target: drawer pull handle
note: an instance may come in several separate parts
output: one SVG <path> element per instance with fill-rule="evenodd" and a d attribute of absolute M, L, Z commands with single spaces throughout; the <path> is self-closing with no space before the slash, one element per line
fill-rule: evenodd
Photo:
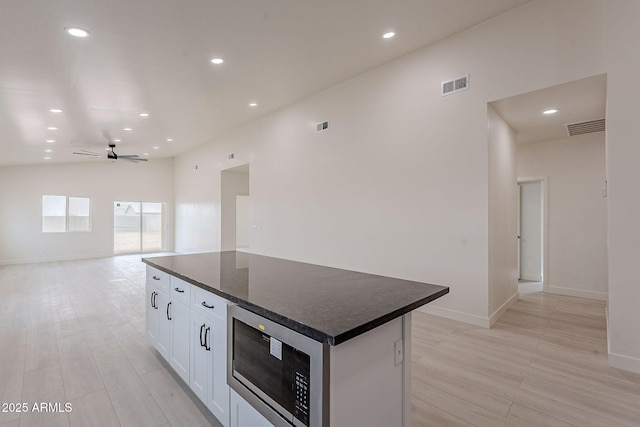
<path fill-rule="evenodd" d="M 202 307 L 203 306 L 210 309 L 214 309 L 214 305 L 210 305 L 212 306 L 208 305 L 204 300 L 202 303 Z"/>
<path fill-rule="evenodd" d="M 176 286 L 175 291 L 179 293 L 184 293 L 185 291 L 180 289 L 177 287 Z"/>
<path fill-rule="evenodd" d="M 155 275 L 152 277 L 152 278 L 157 281 L 160 280 L 160 277 Z"/>

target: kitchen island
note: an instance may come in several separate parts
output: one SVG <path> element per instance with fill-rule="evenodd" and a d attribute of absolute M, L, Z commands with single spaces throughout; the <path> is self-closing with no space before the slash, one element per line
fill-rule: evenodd
<path fill-rule="evenodd" d="M 229 331 L 226 320 L 226 305 L 235 305 L 319 343 L 326 349 L 323 410 L 321 426 L 362 425 L 410 425 L 410 314 L 412 310 L 448 293 L 447 287 L 404 280 L 234 251 L 225 252 L 143 258 L 148 267 L 147 337 L 193 389 L 198 346 L 211 349 L 213 345 L 218 368 L 207 371 L 207 375 L 215 377 L 212 395 L 218 385 L 220 397 L 215 405 L 205 402 L 223 425 L 243 426 L 242 408 L 250 408 L 231 390 L 231 411 L 224 399 L 226 382 L 222 371 L 227 365 L 225 354 Z M 175 331 L 176 308 L 183 305 L 182 323 L 191 325 L 187 343 L 182 333 Z M 208 327 L 202 308 L 215 305 L 215 299 L 219 311 L 211 317 L 213 325 Z M 159 344 L 159 329 L 156 316 L 171 329 L 165 333 L 164 344 Z M 257 408 L 273 425 L 282 425 L 280 418 Z M 169 283 L 163 296 L 157 287 L 163 282 Z M 251 406 L 260 403 L 260 399 L 250 399 Z M 202 388 L 197 379 L 194 386 Z M 187 346 L 188 352 L 177 347 Z M 207 329 L 211 335 L 207 344 Z"/>

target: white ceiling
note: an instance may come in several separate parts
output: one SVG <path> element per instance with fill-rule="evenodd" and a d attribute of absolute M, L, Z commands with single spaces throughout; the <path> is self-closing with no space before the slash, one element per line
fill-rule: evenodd
<path fill-rule="evenodd" d="M 568 137 L 566 125 L 606 117 L 606 75 L 600 75 L 512 97 L 490 103 L 501 116 L 516 132 L 518 144 L 529 143 L 552 140 Z M 543 111 L 553 108 L 559 110 L 554 115 L 544 115 Z"/>
<path fill-rule="evenodd" d="M 45 1 L 1 0 L 0 11 L 0 165 L 79 161 L 96 161 L 71 154 L 76 150 L 91 150 L 103 153 L 109 139 L 121 139 L 116 150 L 120 154 L 149 153 L 150 158 L 176 155 L 254 119 L 419 48 L 439 40 L 527 2 L 521 0 L 327 0 L 321 3 L 309 0 L 110 0 L 51 0 Z M 63 29 L 74 25 L 89 30 L 90 36 L 84 40 L 68 36 Z M 385 40 L 380 36 L 387 31 L 396 31 L 396 38 Z M 216 56 L 226 60 L 218 67 L 209 61 Z M 51 108 L 63 108 L 64 113 L 50 113 Z M 139 116 L 142 111 L 151 114 L 147 119 Z M 259 104 L 254 108 L 247 106 L 252 100 Z M 46 130 L 53 125 L 59 130 Z"/>

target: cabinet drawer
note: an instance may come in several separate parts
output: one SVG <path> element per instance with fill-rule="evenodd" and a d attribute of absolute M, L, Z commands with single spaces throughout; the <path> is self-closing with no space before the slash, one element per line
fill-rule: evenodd
<path fill-rule="evenodd" d="M 212 320 L 216 319 L 224 321 L 226 324 L 226 314 L 227 300 L 196 286 L 192 286 L 191 293 L 191 309 L 201 314 L 205 317 Z"/>
<path fill-rule="evenodd" d="M 191 296 L 191 284 L 186 282 L 183 280 L 173 276 L 171 276 L 171 288 L 170 292 L 172 300 L 180 302 L 184 304 L 188 307 L 190 306 Z"/>
<path fill-rule="evenodd" d="M 170 289 L 170 275 L 157 269 L 147 265 L 147 281 L 157 287 L 159 290 L 165 292 L 168 296 Z"/>

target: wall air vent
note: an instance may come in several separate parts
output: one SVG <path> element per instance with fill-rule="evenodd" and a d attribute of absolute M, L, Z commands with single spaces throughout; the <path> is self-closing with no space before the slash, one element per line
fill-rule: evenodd
<path fill-rule="evenodd" d="M 469 89 L 469 74 L 450 80 L 441 82 L 441 95 L 443 96 L 452 94 L 461 91 Z"/>
<path fill-rule="evenodd" d="M 585 134 L 605 131 L 606 130 L 604 118 L 598 119 L 576 123 L 566 124 L 566 127 L 568 136 L 573 136 Z"/>
<path fill-rule="evenodd" d="M 323 121 L 325 122 L 320 122 L 316 124 L 316 131 L 318 132 L 322 132 L 328 129 L 329 127 L 329 122 L 327 121 Z"/>

